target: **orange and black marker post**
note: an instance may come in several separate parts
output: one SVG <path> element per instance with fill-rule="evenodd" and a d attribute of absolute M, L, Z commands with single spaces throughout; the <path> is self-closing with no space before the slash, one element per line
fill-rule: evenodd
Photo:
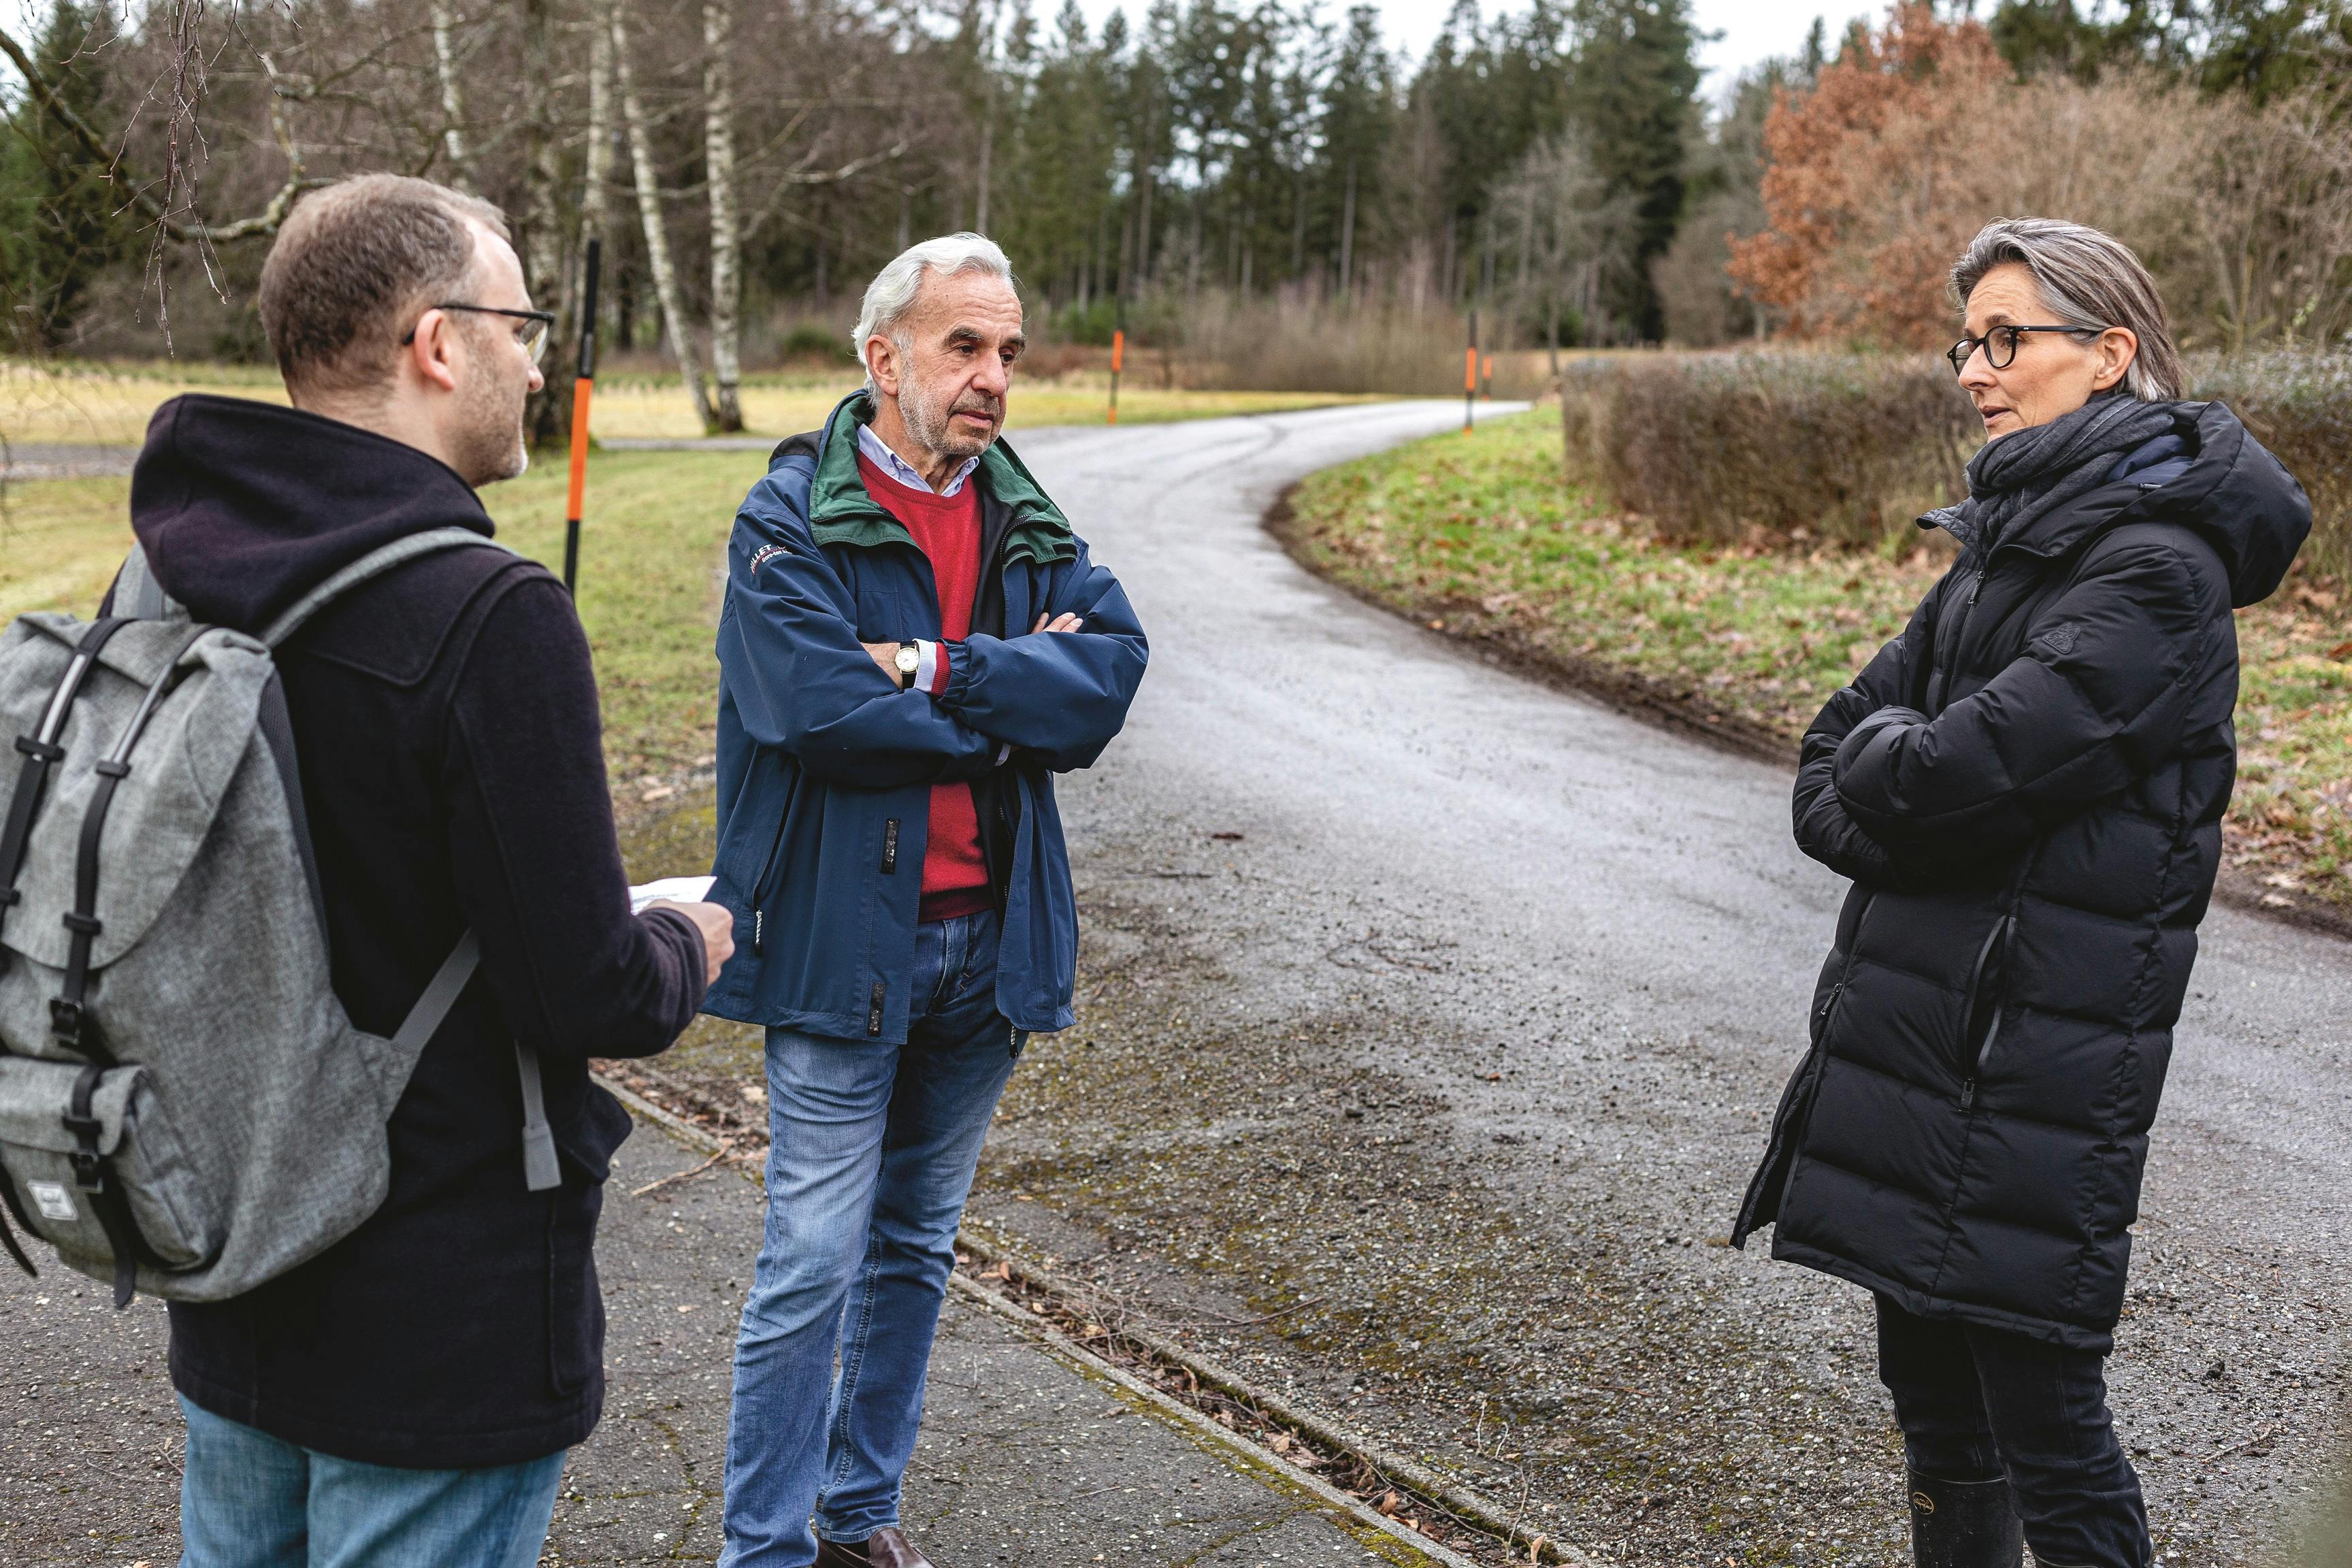
<path fill-rule="evenodd" d="M 1123 363 L 1124 332 L 1122 328 L 1115 328 L 1110 369 L 1109 399 L 1107 423 L 1115 426 L 1118 422 L 1118 384 Z"/>
<path fill-rule="evenodd" d="M 1493 370 L 1491 351 L 1482 354 L 1480 363 L 1481 387 L 1481 398 L 1486 401 L 1492 401 L 1492 375 Z"/>
<path fill-rule="evenodd" d="M 589 443 L 589 419 L 593 381 L 597 323 L 597 300 L 602 240 L 593 237 L 587 241 L 582 303 L 581 327 L 572 407 L 564 557 L 562 578 L 568 593 L 575 587 L 584 496 L 585 464 Z"/>
<path fill-rule="evenodd" d="M 1469 314 L 1468 344 L 1465 353 L 1465 433 L 1470 433 L 1474 425 L 1475 401 L 1476 396 L 1479 353 L 1477 346 L 1477 314 L 1475 307 Z"/>

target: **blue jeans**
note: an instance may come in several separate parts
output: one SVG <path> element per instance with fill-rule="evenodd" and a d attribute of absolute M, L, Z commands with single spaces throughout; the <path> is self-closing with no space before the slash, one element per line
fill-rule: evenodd
<path fill-rule="evenodd" d="M 2104 1356 L 1953 1320 L 1918 1318 L 1881 1295 L 1877 1300 L 1880 1377 L 1892 1394 L 1910 1468 L 1931 1479 L 1969 1483 L 2005 1479 L 2035 1561 L 2053 1568 L 2145 1568 L 2154 1557 L 2139 1482 L 2115 1434 L 2105 1397 Z"/>
<path fill-rule="evenodd" d="M 182 1496 L 183 1568 L 533 1568 L 541 1555 L 567 1454 L 562 1450 L 537 1460 L 498 1468 L 434 1470 L 400 1468 L 340 1459 L 292 1445 L 180 1398 L 188 1430 Z"/>
<path fill-rule="evenodd" d="M 722 1568 L 807 1568 L 816 1554 L 811 1523 L 828 1539 L 853 1543 L 898 1521 L 899 1484 L 917 1439 L 928 1364 L 960 1221 L 992 1111 L 1025 1038 L 995 1008 L 998 917 L 992 911 L 919 926 L 908 1037 L 904 1047 L 771 1029 L 765 1042 L 771 1123 L 765 1236 L 740 1329 L 726 1466 Z"/>

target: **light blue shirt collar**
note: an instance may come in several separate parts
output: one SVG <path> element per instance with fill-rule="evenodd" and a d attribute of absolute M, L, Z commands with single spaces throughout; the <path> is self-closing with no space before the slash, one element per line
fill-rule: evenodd
<path fill-rule="evenodd" d="M 928 492 L 932 489 L 926 479 L 877 436 L 868 425 L 859 424 L 857 427 L 858 451 L 892 479 L 913 489 Z M 957 495 L 969 477 L 980 464 L 981 458 L 976 456 L 966 460 L 937 493 L 945 499 Z"/>

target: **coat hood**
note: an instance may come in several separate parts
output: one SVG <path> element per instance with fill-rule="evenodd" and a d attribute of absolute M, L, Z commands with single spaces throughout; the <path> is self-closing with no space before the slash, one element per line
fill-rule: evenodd
<path fill-rule="evenodd" d="M 2172 405 L 2176 431 L 2188 447 L 2186 457 L 2168 457 L 2142 474 L 2128 473 L 2044 514 L 1994 547 L 1997 552 L 2013 548 L 2052 558 L 2064 553 L 2129 512 L 2189 527 L 2210 543 L 2224 564 L 2235 608 L 2259 603 L 2277 589 L 2311 529 L 2311 503 L 2299 483 L 2227 406 L 2217 401 Z"/>
<path fill-rule="evenodd" d="M 2233 607 L 2242 608 L 2264 600 L 2278 588 L 2312 528 L 2312 506 L 2301 484 L 2225 405 L 2217 401 L 2183 405 L 2183 414 L 2194 409 L 2196 454 L 2179 481 L 2181 519 L 2212 543 L 2229 574 Z"/>
<path fill-rule="evenodd" d="M 252 632 L 264 626 L 311 587 L 373 549 L 413 533 L 455 524 L 491 536 L 495 528 L 473 490 L 453 469 L 418 448 L 321 416 L 250 400 L 192 393 L 165 402 L 155 413 L 131 480 L 132 525 L 158 582 L 199 621 Z"/>

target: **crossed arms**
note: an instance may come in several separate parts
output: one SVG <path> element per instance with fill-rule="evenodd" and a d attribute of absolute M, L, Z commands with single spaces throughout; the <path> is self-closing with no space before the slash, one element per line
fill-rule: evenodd
<path fill-rule="evenodd" d="M 1985 684 L 1931 719 L 1906 704 L 1925 686 L 1941 617 L 1961 615 L 1950 574 L 1922 602 L 1904 633 L 1885 647 L 1849 687 L 1834 694 L 1803 740 L 1793 805 L 1795 834 L 1803 851 L 1844 875 L 1875 886 L 1906 886 L 1926 868 L 2021 847 L 2053 819 L 2123 790 L 2176 751 L 2196 710 L 2215 625 L 2227 628 L 2226 598 L 2212 563 L 2195 561 L 2180 542 L 2145 537 L 2099 549 L 2073 583 L 2038 616 L 2026 649 Z"/>
<path fill-rule="evenodd" d="M 902 690 L 882 667 L 896 646 L 859 640 L 855 595 L 823 552 L 805 541 L 756 527 L 747 513 L 730 543 L 730 583 L 718 640 L 723 677 L 750 738 L 792 754 L 810 776 L 856 787 L 880 789 L 976 777 L 1007 756 L 1061 771 L 1088 767 L 1122 727 L 1149 657 L 1147 641 L 1121 587 L 1078 543 L 1076 557 L 1050 567 L 1042 603 L 1029 607 L 1043 623 L 1025 635 L 1003 638 L 980 633 L 947 645 L 950 677 L 942 691 Z"/>

